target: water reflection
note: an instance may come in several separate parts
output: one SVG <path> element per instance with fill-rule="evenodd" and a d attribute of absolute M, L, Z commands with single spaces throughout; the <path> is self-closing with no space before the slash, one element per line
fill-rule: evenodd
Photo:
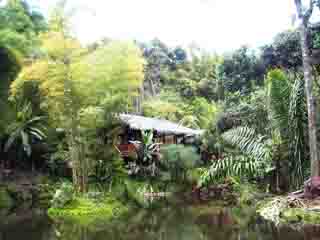
<path fill-rule="evenodd" d="M 120 240 L 124 239 L 129 240 L 183 240 L 272 240 L 311 240 L 320 239 L 320 228 L 313 226 L 307 226 L 300 230 L 295 230 L 285 227 L 279 228 L 256 217 L 253 210 L 232 208 L 220 209 L 210 206 L 203 205 L 197 206 L 183 206 L 181 205 L 166 207 L 155 210 L 143 210 L 135 211 L 124 218 L 108 222 L 101 221 L 91 225 L 77 224 L 73 222 L 52 222 L 47 217 L 39 215 L 20 216 L 14 215 L 1 218 L 0 227 L 0 240 L 20 240 L 22 239 L 31 240 Z"/>

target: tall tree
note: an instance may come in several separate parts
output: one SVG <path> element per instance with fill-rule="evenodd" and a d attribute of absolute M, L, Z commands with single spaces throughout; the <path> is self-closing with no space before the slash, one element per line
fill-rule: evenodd
<path fill-rule="evenodd" d="M 272 43 L 273 44 L 263 46 L 261 49 L 262 50 L 261 57 L 266 68 L 270 69 L 275 68 L 284 68 L 296 71 L 300 70 L 302 66 L 302 61 L 300 41 L 300 36 L 299 31 L 295 30 L 289 30 L 280 33 L 276 35 Z"/>
<path fill-rule="evenodd" d="M 312 65 L 310 45 L 308 36 L 309 34 L 309 25 L 311 16 L 312 16 L 315 5 L 318 1 L 313 0 L 309 0 L 309 6 L 304 6 L 301 0 L 295 0 L 295 3 L 299 20 L 300 20 L 299 24 L 300 38 L 302 52 L 303 68 L 305 83 L 305 90 L 307 99 L 308 117 L 308 124 L 309 142 L 311 165 L 311 177 L 320 176 L 320 168 L 319 157 L 317 149 L 317 139 L 316 116 L 316 102 L 313 93 L 313 86 L 314 78 L 312 72 Z"/>
<path fill-rule="evenodd" d="M 19 0 L 9 0 L 0 6 L 0 83 L 0 109 L 7 114 L 0 118 L 0 132 L 4 132 L 4 131 L 15 116 L 15 112 L 11 105 L 8 102 L 9 88 L 12 81 L 13 81 L 20 70 L 24 57 L 29 56 L 34 52 L 34 45 L 37 34 L 46 29 L 46 23 L 45 19 L 41 13 L 35 11 L 28 5 L 27 1 Z"/>
<path fill-rule="evenodd" d="M 243 46 L 230 54 L 224 56 L 224 60 L 222 64 L 221 69 L 223 69 L 223 73 L 222 73 L 225 77 L 225 89 L 231 92 L 241 91 L 245 92 L 252 89 L 253 85 L 262 85 L 263 83 L 265 70 L 259 58 L 256 56 L 254 51 L 245 46 Z"/>
<path fill-rule="evenodd" d="M 43 53 L 40 58 L 32 62 L 32 64 L 25 66 L 18 77 L 11 86 L 11 94 L 13 99 L 18 99 L 22 92 L 26 82 L 36 82 L 41 93 L 42 99 L 41 105 L 48 113 L 52 123 L 57 127 L 65 129 L 67 139 L 69 154 L 72 162 L 73 180 L 75 187 L 80 191 L 86 191 L 89 166 L 85 151 L 87 144 L 86 139 L 82 131 L 81 118 L 83 114 L 87 115 L 93 111 L 96 113 L 102 112 L 108 106 L 120 98 L 127 103 L 130 98 L 136 91 L 141 84 L 143 79 L 143 60 L 142 55 L 138 48 L 132 43 L 111 43 L 105 47 L 98 48 L 94 51 L 89 51 L 81 46 L 81 44 L 70 33 L 68 19 L 65 14 L 63 3 L 54 11 L 50 21 L 50 30 L 41 35 L 41 42 Z M 107 113 L 112 114 L 114 110 Z"/>
<path fill-rule="evenodd" d="M 47 26 L 45 19 L 41 14 L 35 11 L 28 5 L 26 1 L 20 0 L 8 0 L 6 4 L 2 7 L 0 7 L 0 45 L 16 49 L 23 53 L 29 54 L 35 44 L 36 40 L 36 35 L 42 31 L 46 30 Z"/>

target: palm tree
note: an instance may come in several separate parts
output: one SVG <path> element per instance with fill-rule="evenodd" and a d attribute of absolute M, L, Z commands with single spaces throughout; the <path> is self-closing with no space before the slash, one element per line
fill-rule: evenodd
<path fill-rule="evenodd" d="M 15 121 L 11 124 L 9 126 L 7 130 L 9 137 L 4 147 L 4 152 L 8 152 L 11 147 L 15 144 L 19 147 L 22 152 L 26 154 L 27 157 L 30 157 L 32 152 L 32 144 L 36 141 L 43 141 L 46 136 L 42 129 L 46 129 L 41 124 L 43 117 L 32 117 L 32 109 L 30 103 L 23 106 L 21 111 L 17 112 L 17 116 Z M 32 161 L 32 170 L 34 170 L 34 165 Z"/>
<path fill-rule="evenodd" d="M 249 127 L 245 127 L 241 126 L 230 130 L 222 134 L 223 139 L 234 146 L 237 146 L 242 153 L 258 161 L 262 161 L 270 167 L 271 163 L 276 165 L 277 173 L 281 169 L 286 170 L 281 175 L 288 176 L 290 171 L 291 178 L 290 181 L 293 186 L 298 186 L 302 184 L 304 179 L 304 173 L 308 166 L 306 159 L 305 138 L 304 131 L 307 125 L 307 119 L 306 102 L 304 92 L 304 82 L 302 78 L 296 78 L 292 84 L 287 74 L 280 70 L 273 70 L 268 73 L 267 87 L 269 102 L 269 109 L 270 133 L 266 136 L 259 135 L 254 130 Z"/>

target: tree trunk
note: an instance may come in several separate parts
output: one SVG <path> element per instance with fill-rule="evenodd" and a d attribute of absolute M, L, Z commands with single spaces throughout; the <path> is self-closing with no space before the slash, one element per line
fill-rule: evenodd
<path fill-rule="evenodd" d="M 224 87 L 223 78 L 222 76 L 218 76 L 217 83 L 217 95 L 218 101 L 223 101 L 225 100 Z"/>
<path fill-rule="evenodd" d="M 69 145 L 69 150 L 70 158 L 72 165 L 72 174 L 73 184 L 77 191 L 79 188 L 79 184 L 78 177 L 79 173 L 78 172 L 79 166 L 77 150 L 76 149 L 75 150 L 76 146 L 75 140 L 73 135 L 71 134 L 68 145 Z"/>
<path fill-rule="evenodd" d="M 313 95 L 313 81 L 314 81 L 312 73 L 311 52 L 309 47 L 308 38 L 308 27 L 307 22 L 303 21 L 300 27 L 300 32 L 302 52 L 303 62 L 303 67 L 305 83 L 305 90 L 307 99 L 308 119 L 308 123 L 309 145 L 310 150 L 311 170 L 311 177 L 320 176 L 319 161 L 317 147 L 317 139 L 316 116 L 316 104 L 315 99 Z"/>
<path fill-rule="evenodd" d="M 70 122 L 68 125 L 69 134 L 68 145 L 71 160 L 72 164 L 72 172 L 73 184 L 77 192 L 87 192 L 87 172 L 88 172 L 83 145 L 81 138 L 81 134 L 79 130 L 80 123 L 78 117 L 79 107 L 77 103 L 77 99 L 75 99 L 73 94 L 74 90 L 73 84 L 71 80 L 72 79 L 71 75 L 70 62 L 67 56 L 65 61 L 66 71 L 66 77 L 64 85 L 65 91 L 65 115 L 68 116 Z"/>
<path fill-rule="evenodd" d="M 81 135 L 78 128 L 79 124 L 76 115 L 76 110 L 73 106 L 70 110 L 70 123 L 69 128 L 70 130 L 68 138 L 69 151 L 72 164 L 72 172 L 73 184 L 77 192 L 87 192 L 87 177 L 88 167 L 86 161 L 84 146 L 81 140 Z"/>

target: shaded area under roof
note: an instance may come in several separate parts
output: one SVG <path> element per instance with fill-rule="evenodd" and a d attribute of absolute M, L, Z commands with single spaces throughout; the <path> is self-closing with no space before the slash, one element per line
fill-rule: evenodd
<path fill-rule="evenodd" d="M 155 130 L 160 133 L 165 134 L 183 135 L 192 136 L 198 136 L 203 134 L 205 130 L 196 130 L 189 128 L 183 126 L 176 123 L 161 119 L 145 117 L 137 115 L 127 114 L 120 114 L 119 118 L 122 123 L 126 125 L 132 129 L 141 130 Z"/>

